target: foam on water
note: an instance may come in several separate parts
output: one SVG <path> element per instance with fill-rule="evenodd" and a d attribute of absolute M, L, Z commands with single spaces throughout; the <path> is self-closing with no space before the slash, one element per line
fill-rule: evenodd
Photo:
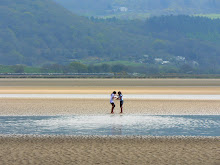
<path fill-rule="evenodd" d="M 0 117 L 0 134 L 37 134 L 41 135 L 44 134 L 53 135 L 141 135 L 164 136 L 176 136 L 180 135 L 189 136 L 220 136 L 220 116 L 160 116 L 138 115 L 92 115 L 70 116 L 17 116 L 9 117 L 11 116 Z"/>

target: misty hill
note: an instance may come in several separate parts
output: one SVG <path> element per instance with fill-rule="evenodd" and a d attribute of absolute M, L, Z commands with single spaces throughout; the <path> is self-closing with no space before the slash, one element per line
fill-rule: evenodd
<path fill-rule="evenodd" d="M 89 16 L 117 16 L 122 18 L 135 17 L 145 17 L 151 15 L 161 15 L 180 14 L 184 14 L 188 15 L 197 14 L 220 13 L 220 0 L 79 0 L 54 0 L 61 4 L 65 7 L 77 14 Z"/>
<path fill-rule="evenodd" d="M 50 0 L 1 0 L 0 3 L 0 64 L 16 64 L 20 63 L 30 65 L 42 65 L 45 63 L 68 63 L 72 60 L 78 59 L 90 56 L 101 56 L 105 57 L 110 56 L 116 56 L 119 54 L 126 54 L 129 50 L 123 50 L 125 45 L 134 44 L 138 38 L 141 40 L 146 37 L 141 36 L 136 38 L 131 34 L 123 33 L 116 28 L 107 27 L 106 25 L 93 22 L 86 18 L 75 15 Z M 139 48 L 142 44 L 136 48 Z"/>
<path fill-rule="evenodd" d="M 21 64 L 36 66 L 40 66 L 53 63 L 66 64 L 75 61 L 81 61 L 88 64 L 100 62 L 119 61 L 126 61 L 130 64 L 133 63 L 148 66 L 152 66 L 156 65 L 159 67 L 166 65 L 168 69 L 173 69 L 181 67 L 187 71 L 187 68 L 192 67 L 198 68 L 202 72 L 204 72 L 220 70 L 220 19 L 212 20 L 207 18 L 184 16 L 171 16 L 153 17 L 145 21 L 137 20 L 100 19 L 81 17 L 73 14 L 50 0 L 37 0 L 33 1 L 27 0 L 0 0 L 0 64 L 8 65 Z"/>

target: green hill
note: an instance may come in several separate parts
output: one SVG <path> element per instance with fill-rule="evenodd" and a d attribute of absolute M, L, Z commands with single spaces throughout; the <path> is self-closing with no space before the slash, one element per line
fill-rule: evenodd
<path fill-rule="evenodd" d="M 220 14 L 220 1 L 218 0 L 161 0 L 79 0 L 54 0 L 61 4 L 70 10 L 76 13 L 81 15 L 92 16 L 100 16 L 104 17 L 109 16 L 114 16 L 122 18 L 146 18 L 147 16 L 158 15 L 182 14 L 190 15 L 199 14 L 211 14 L 216 13 Z"/>
<path fill-rule="evenodd" d="M 178 16 L 169 16 L 153 17 L 144 21 L 138 20 L 119 20 L 114 18 L 108 19 L 98 19 L 81 17 L 73 14 L 61 6 L 50 0 L 0 0 L 0 64 L 7 65 L 23 64 L 31 66 L 40 66 L 57 63 L 66 65 L 74 61 L 79 61 L 87 65 L 94 64 L 101 65 L 106 63 L 114 65 L 118 61 L 122 64 L 131 64 L 126 71 L 133 73 L 132 66 L 140 66 L 139 71 L 153 72 L 158 69 L 168 72 L 174 72 L 178 69 L 184 70 L 184 72 L 189 72 L 193 69 L 203 73 L 213 73 L 220 72 L 220 19 L 210 19 L 202 17 L 193 17 L 180 15 Z"/>
<path fill-rule="evenodd" d="M 135 50 L 132 46 L 133 45 L 143 53 L 144 49 L 143 44 L 149 40 L 144 36 L 138 36 L 130 33 L 124 32 L 119 28 L 115 26 L 102 23 L 95 23 L 86 18 L 74 15 L 62 7 L 49 0 L 37 0 L 33 1 L 27 0 L 1 0 L 0 3 L 0 60 L 0 64 L 16 64 L 20 63 L 28 65 L 42 65 L 48 63 L 68 63 L 75 60 L 93 56 L 102 58 L 113 59 L 113 58 L 131 54 L 134 56 L 137 54 Z M 144 42 L 142 43 L 137 43 L 137 40 Z M 124 48 L 128 46 L 125 50 Z"/>
<path fill-rule="evenodd" d="M 73 40 L 70 35 L 76 25 L 77 26 L 87 29 L 88 25 L 88 21 L 84 18 L 79 17 L 72 14 L 70 12 L 49 0 L 37 0 L 33 1 L 27 0 L 0 0 L 0 14 L 1 18 L 0 23 L 0 52 L 1 64 L 13 64 L 22 63 L 30 65 L 36 65 L 51 61 L 63 61 L 64 58 L 70 54 L 70 49 L 72 49 Z"/>

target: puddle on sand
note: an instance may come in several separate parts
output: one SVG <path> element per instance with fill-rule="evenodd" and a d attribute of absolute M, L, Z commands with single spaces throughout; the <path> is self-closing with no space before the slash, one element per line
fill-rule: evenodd
<path fill-rule="evenodd" d="M 200 116 L 196 115 L 192 116 L 160 116 L 138 115 L 120 115 L 118 114 L 112 115 L 86 115 L 64 116 L 0 116 L 0 134 L 26 134 L 49 135 L 140 135 L 163 136 L 220 136 L 220 116 Z"/>

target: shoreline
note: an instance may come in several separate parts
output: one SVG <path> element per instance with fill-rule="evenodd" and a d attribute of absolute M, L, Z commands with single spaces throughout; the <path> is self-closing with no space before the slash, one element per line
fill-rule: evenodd
<path fill-rule="evenodd" d="M 196 140 L 194 141 L 201 140 L 214 140 L 212 141 L 219 140 L 219 144 L 220 142 L 220 136 L 151 136 L 145 135 L 147 136 L 133 135 L 134 136 L 126 135 L 45 135 L 19 134 L 14 135 L 0 134 L 0 140 L 9 139 L 7 138 L 16 139 L 21 139 L 25 140 L 26 139 L 30 140 L 41 139 L 79 139 L 79 140 L 83 139 L 87 140 L 88 139 L 114 139 L 119 140 L 117 139 L 127 140 L 125 139 L 130 140 L 134 139 L 139 140 L 162 140 Z"/>

